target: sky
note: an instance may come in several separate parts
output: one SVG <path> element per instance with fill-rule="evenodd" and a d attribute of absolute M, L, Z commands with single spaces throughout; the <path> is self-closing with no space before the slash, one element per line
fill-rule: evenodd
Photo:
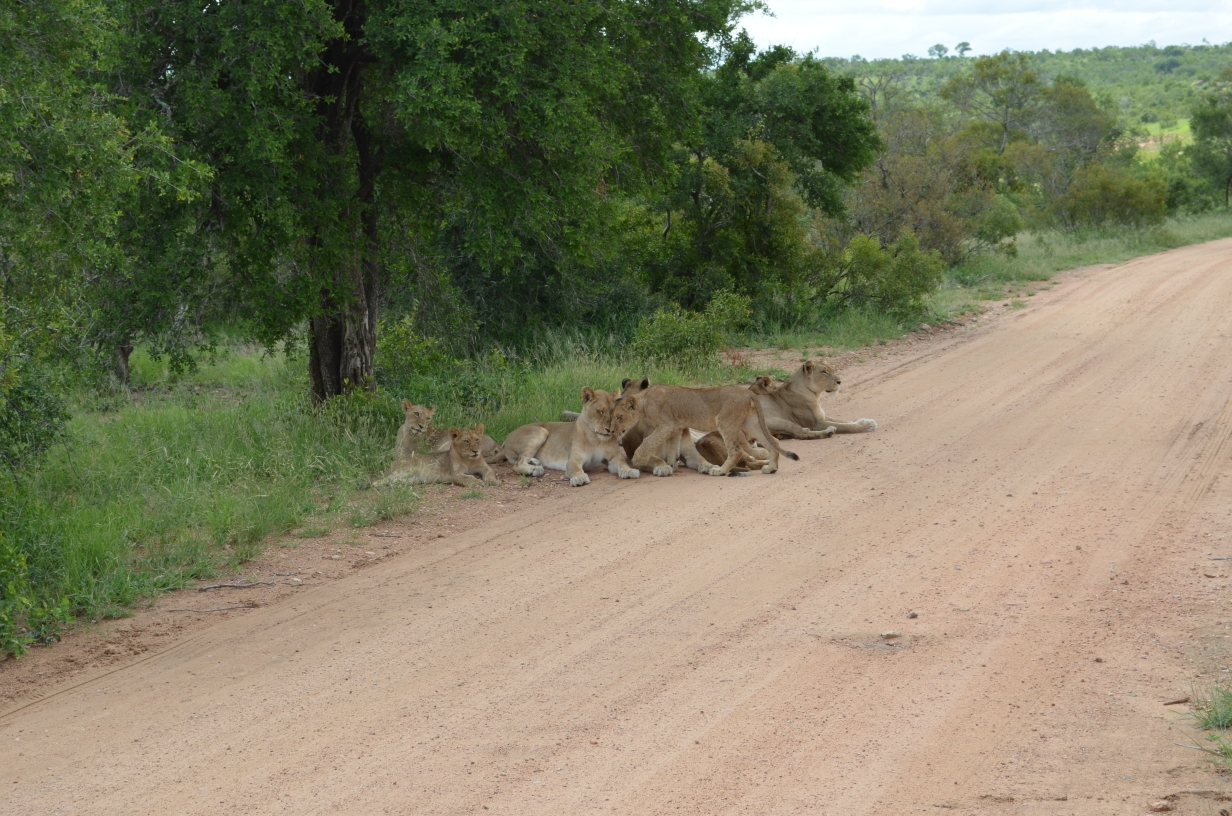
<path fill-rule="evenodd" d="M 756 13 L 745 18 L 744 25 L 760 47 L 784 43 L 803 53 L 817 49 L 820 56 L 848 57 L 858 54 L 868 59 L 912 55 L 926 57 L 930 46 L 940 43 L 951 49 L 960 42 L 970 42 L 973 54 L 990 54 L 1006 49 L 1029 51 L 1139 45 L 1153 40 L 1159 46 L 1175 44 L 1221 44 L 1232 40 L 1232 0 L 982 0 L 766 0 L 774 17 Z"/>

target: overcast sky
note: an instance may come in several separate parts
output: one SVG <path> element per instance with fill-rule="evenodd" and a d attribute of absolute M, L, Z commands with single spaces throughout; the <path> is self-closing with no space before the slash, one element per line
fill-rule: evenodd
<path fill-rule="evenodd" d="M 1225 43 L 1232 40 L 1232 0 L 979 0 L 767 0 L 774 17 L 754 13 L 743 22 L 760 47 L 784 43 L 803 53 L 816 48 L 821 56 L 897 57 L 910 53 L 924 58 L 930 45 L 941 43 L 952 49 L 960 41 L 969 41 L 975 54 L 995 53 L 1006 48 L 1018 50 L 1068 50 L 1111 45 L 1128 46 L 1154 41 L 1160 46 L 1175 44 Z"/>

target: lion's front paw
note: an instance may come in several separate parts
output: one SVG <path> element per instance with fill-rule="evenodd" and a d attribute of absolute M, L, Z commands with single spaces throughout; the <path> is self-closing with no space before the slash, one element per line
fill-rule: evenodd
<path fill-rule="evenodd" d="M 722 466 L 712 465 L 702 471 L 700 471 L 706 475 L 715 476 L 720 476 L 724 475 Z"/>
<path fill-rule="evenodd" d="M 777 472 L 777 468 L 770 464 L 768 464 L 761 468 L 761 469 L 764 474 L 772 474 Z"/>
<path fill-rule="evenodd" d="M 653 467 L 653 475 L 663 477 L 672 475 L 674 468 L 668 465 L 661 465 Z"/>
<path fill-rule="evenodd" d="M 856 421 L 856 424 L 865 432 L 870 432 L 874 430 L 878 427 L 875 420 L 868 418 L 863 418 Z"/>
<path fill-rule="evenodd" d="M 541 466 L 537 465 L 533 467 L 530 475 L 533 477 L 540 477 L 544 475 L 545 469 Z"/>
<path fill-rule="evenodd" d="M 571 486 L 576 487 L 586 485 L 590 483 L 590 477 L 585 473 L 581 473 L 570 478 L 570 482 Z"/>
<path fill-rule="evenodd" d="M 531 458 L 526 460 L 528 464 L 533 466 L 537 466 L 542 463 L 536 458 Z"/>
<path fill-rule="evenodd" d="M 831 437 L 837 433 L 837 427 L 832 425 L 825 428 L 822 432 L 824 436 L 823 438 L 827 438 Z"/>
<path fill-rule="evenodd" d="M 499 479 L 495 477 L 489 478 L 491 479 L 485 478 L 483 483 L 488 486 L 500 486 L 501 483 Z"/>
<path fill-rule="evenodd" d="M 633 468 L 627 468 L 619 470 L 619 478 L 626 479 L 635 479 L 640 478 L 640 471 Z"/>

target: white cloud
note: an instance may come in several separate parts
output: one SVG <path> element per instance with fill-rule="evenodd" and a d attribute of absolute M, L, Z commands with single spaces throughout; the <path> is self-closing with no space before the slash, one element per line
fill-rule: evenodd
<path fill-rule="evenodd" d="M 851 0 L 770 0 L 774 18 L 758 14 L 743 21 L 759 46 L 787 44 L 804 53 L 816 48 L 822 56 L 898 57 L 908 52 L 923 57 L 931 45 L 941 42 L 952 49 L 959 41 L 968 41 L 977 54 L 995 53 L 1006 48 L 1018 50 L 1066 50 L 1114 45 L 1136 45 L 1154 40 L 1158 45 L 1175 44 L 1221 43 L 1232 40 L 1232 0 L 1174 0 L 1167 2 L 1140 0 L 1069 2 L 1062 0 L 1023 0 L 994 4 L 996 11 L 988 11 L 989 4 L 965 0 L 874 0 L 867 12 L 853 13 Z"/>

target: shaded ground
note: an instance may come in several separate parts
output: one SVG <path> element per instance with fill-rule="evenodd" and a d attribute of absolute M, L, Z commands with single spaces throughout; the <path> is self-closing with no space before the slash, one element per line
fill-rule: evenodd
<path fill-rule="evenodd" d="M 169 595 L 158 608 L 207 608 L 251 600 L 264 606 L 214 614 L 147 612 L 0 669 L 0 813 L 492 813 L 1129 814 L 1166 799 L 1177 814 L 1219 814 L 1232 788 L 1190 747 L 1194 734 L 1171 701 L 1224 674 L 1232 644 L 1227 590 L 1232 530 L 1232 241 L 1221 241 L 1074 275 L 1018 310 L 846 367 L 833 413 L 879 420 L 876 433 L 786 445 L 802 455 L 776 475 L 719 480 L 688 473 L 624 483 L 604 475 L 587 488 L 509 485 L 469 506 L 443 491 L 435 515 L 354 533 L 355 541 L 315 540 L 296 550 L 272 549 L 254 577 L 306 583 Z M 116 653 L 88 657 L 75 675 L 58 662 L 103 641 Z"/>

